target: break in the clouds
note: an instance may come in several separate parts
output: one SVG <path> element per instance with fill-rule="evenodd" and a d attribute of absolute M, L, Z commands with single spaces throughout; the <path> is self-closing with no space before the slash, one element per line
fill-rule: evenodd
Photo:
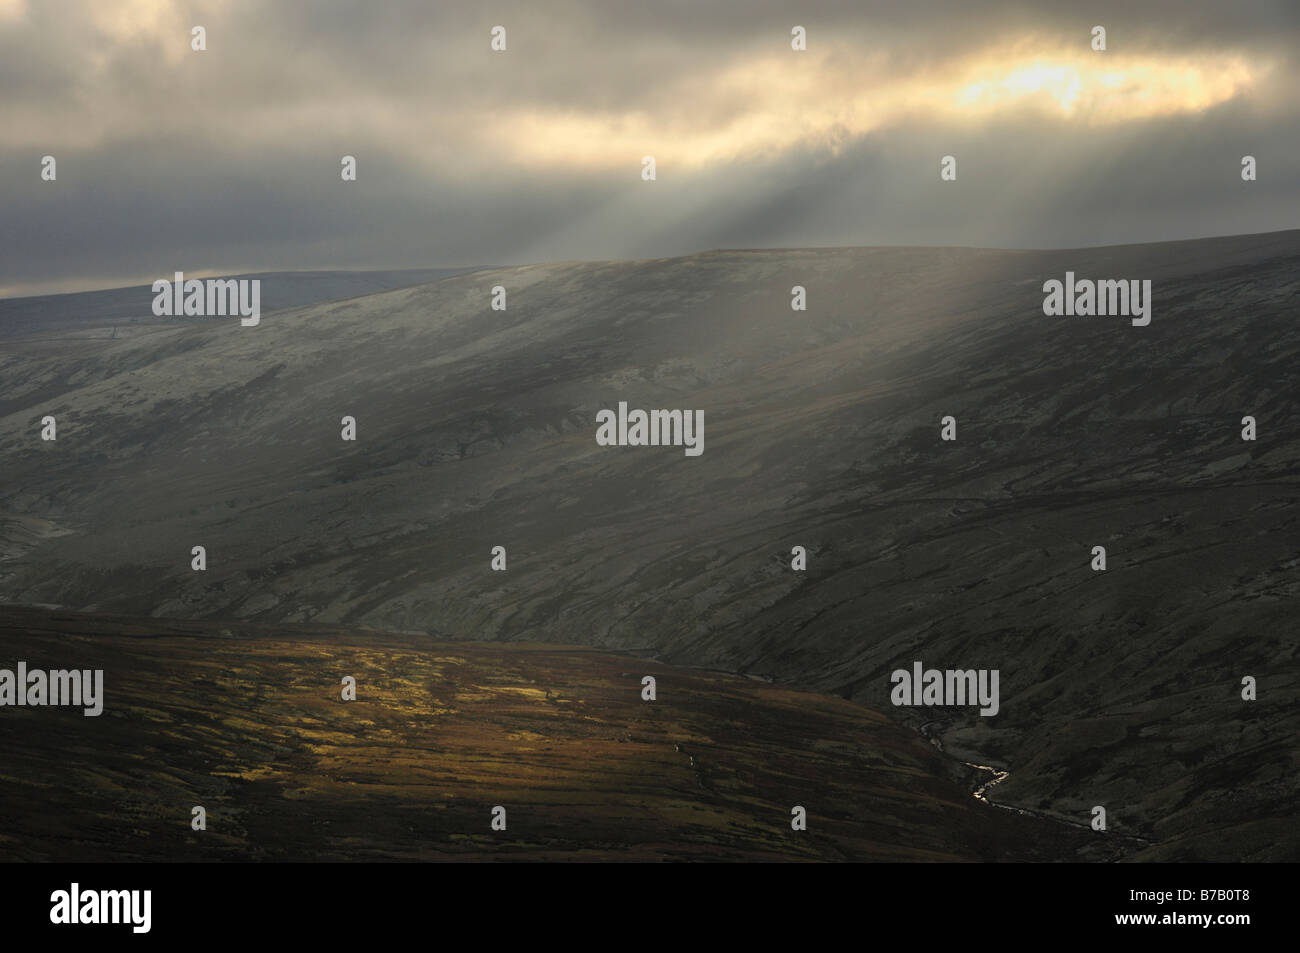
<path fill-rule="evenodd" d="M 0 294 L 149 281 L 161 274 L 345 267 L 419 267 L 582 258 L 659 257 L 714 247 L 853 244 L 948 244 L 1045 247 L 1166 239 L 1294 227 L 1300 179 L 1296 51 L 1300 46 L 1300 7 L 1288 0 L 1069 3 L 910 2 L 883 9 L 837 3 L 480 4 L 134 0 L 113 3 L 0 1 L 0 202 Z M 1246 153 L 1258 159 L 1259 180 L 1244 186 L 1238 171 Z M 957 156 L 957 182 L 938 179 L 942 155 Z M 357 156 L 358 181 L 340 181 L 341 156 Z M 506 26 L 508 51 L 491 52 L 490 29 Z M 57 182 L 39 178 L 44 154 L 58 158 Z M 1107 28 L 1107 51 L 1091 50 L 1091 28 Z M 789 48 L 794 25 L 807 30 L 807 52 Z M 656 156 L 657 181 L 640 179 L 644 155 Z M 207 30 L 207 51 L 189 48 L 194 25 Z"/>

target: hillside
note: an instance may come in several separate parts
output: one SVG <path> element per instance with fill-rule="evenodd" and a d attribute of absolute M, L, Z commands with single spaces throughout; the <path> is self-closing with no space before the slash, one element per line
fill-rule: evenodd
<path fill-rule="evenodd" d="M 0 856 L 5 860 L 120 861 L 125 860 L 859 860 L 958 861 L 1103 856 L 1112 848 L 1069 828 L 982 806 L 934 748 L 883 716 L 841 700 L 716 673 L 685 671 L 570 646 L 438 643 L 423 637 L 302 625 L 217 625 L 0 608 L 0 652 L 38 666 L 104 669 L 103 714 L 88 718 L 78 709 L 8 708 L 0 722 L 5 758 Z M 356 701 L 341 701 L 339 685 L 344 674 L 356 678 Z M 657 700 L 642 701 L 642 676 L 657 678 Z M 806 808 L 807 830 L 791 830 L 791 809 Z M 193 806 L 205 808 L 206 830 L 191 829 Z M 506 808 L 506 830 L 489 826 L 496 806 Z"/>
<path fill-rule="evenodd" d="M 17 343 L 0 355 L 0 600 L 142 616 L 361 626 L 425 633 L 437 641 L 551 642 L 648 653 L 667 663 L 752 674 L 841 696 L 936 733 L 951 755 L 1011 770 L 992 797 L 1085 825 L 1092 805 L 1106 805 L 1112 831 L 1147 839 L 1147 858 L 1296 859 L 1297 766 L 1297 525 L 1300 231 L 1253 236 L 1052 252 L 909 248 L 718 251 L 669 260 L 551 264 L 484 271 L 360 298 L 282 311 L 247 329 L 230 320 L 157 327 L 123 340 Z M 892 708 L 888 674 L 917 660 L 934 667 L 1000 669 L 1001 712 Z M 1044 317 L 1042 283 L 1071 271 L 1083 277 L 1151 279 L 1153 319 Z M 598 447 L 594 415 L 623 401 L 633 408 L 702 408 L 705 452 L 690 458 L 678 447 Z M 790 287 L 807 287 L 808 312 L 791 312 Z M 43 415 L 57 416 L 58 441 L 39 440 Z M 1244 675 L 1259 679 L 1259 701 L 1240 700 Z M 206 546 L 208 571 L 190 570 L 191 546 Z M 357 442 L 340 440 L 341 416 L 357 418 Z M 1258 441 L 1240 439 L 1242 416 L 1257 417 Z M 794 545 L 808 548 L 808 571 L 789 568 Z M 942 416 L 956 417 L 958 440 L 940 441 Z M 507 311 L 489 309 L 494 285 L 508 289 Z M 1088 568 L 1096 544 L 1109 554 L 1105 573 Z M 489 568 L 496 545 L 508 551 L 506 572 Z"/>

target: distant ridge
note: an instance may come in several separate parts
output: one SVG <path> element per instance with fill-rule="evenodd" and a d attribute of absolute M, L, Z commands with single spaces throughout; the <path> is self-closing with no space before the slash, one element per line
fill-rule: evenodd
<path fill-rule="evenodd" d="M 111 289 L 0 299 L 0 337 L 20 336 L 25 334 L 142 324 L 177 323 L 176 317 L 155 317 L 150 309 L 153 296 L 150 284 Z M 419 285 L 478 270 L 483 266 L 466 266 L 457 268 L 336 271 L 291 271 L 224 275 L 215 277 L 240 279 L 255 278 L 262 280 L 262 312 L 267 313 Z M 158 277 L 171 281 L 171 273 Z"/>

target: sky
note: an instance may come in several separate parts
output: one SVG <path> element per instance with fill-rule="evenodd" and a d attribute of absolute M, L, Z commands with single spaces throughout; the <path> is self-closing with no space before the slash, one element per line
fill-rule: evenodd
<path fill-rule="evenodd" d="M 412 0 L 0 0 L 0 297 L 148 283 L 181 270 L 192 276 L 284 270 L 431 267 L 676 256 L 715 248 L 898 245 L 1058 248 L 1272 231 L 1300 226 L 1300 3 L 1295 0 L 1091 0 L 1084 2 L 702 0 L 531 0 L 525 3 Z M 356 157 L 357 181 L 341 180 L 344 155 Z M 1244 155 L 1256 157 L 1257 181 L 1240 178 Z M 956 158 L 956 181 L 939 178 L 945 155 Z M 793 27 L 805 28 L 807 50 L 791 49 Z M 491 50 L 493 27 L 504 26 L 506 50 Z M 1091 49 L 1096 25 L 1106 27 L 1106 51 Z M 206 30 L 206 50 L 190 48 L 195 25 Z M 56 157 L 56 180 L 41 179 L 46 155 Z M 642 179 L 644 156 L 655 157 L 655 180 Z"/>

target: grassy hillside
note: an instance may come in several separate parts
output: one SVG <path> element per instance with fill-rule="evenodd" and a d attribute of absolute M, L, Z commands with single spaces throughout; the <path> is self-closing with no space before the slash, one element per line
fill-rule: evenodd
<path fill-rule="evenodd" d="M 98 718 L 65 708 L 7 708 L 0 712 L 4 784 L 0 786 L 0 860 L 435 860 L 554 859 L 675 860 L 965 860 L 1107 855 L 1123 846 L 979 803 L 948 760 L 913 733 L 854 703 L 729 675 L 690 671 L 565 645 L 438 643 L 425 637 L 300 625 L 215 625 L 8 608 L 0 611 L 0 666 L 104 668 L 106 701 Z M 808 810 L 807 831 L 791 831 L 791 808 Z M 191 808 L 207 809 L 207 831 L 191 831 Z M 357 679 L 356 701 L 339 698 L 344 674 Z M 491 810 L 506 807 L 506 831 L 490 830 Z M 642 678 L 657 678 L 657 700 L 642 701 Z"/>

